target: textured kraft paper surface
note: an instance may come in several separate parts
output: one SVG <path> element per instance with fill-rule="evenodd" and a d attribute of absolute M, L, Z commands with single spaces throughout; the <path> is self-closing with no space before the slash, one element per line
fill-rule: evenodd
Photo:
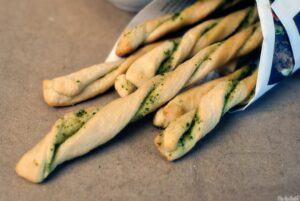
<path fill-rule="evenodd" d="M 86 1 L 82 0 L 46 0 L 42 1 L 34 0 L 21 1 L 15 0 L 6 1 L 0 0 L 0 119 L 0 201 L 15 200 L 21 201 L 76 200 L 114 200 L 118 201 L 129 200 L 134 201 L 147 200 L 183 200 L 187 201 L 196 200 L 276 200 L 285 196 L 299 196 L 300 189 L 300 72 L 285 80 L 244 111 L 225 116 L 219 125 L 200 142 L 188 155 L 173 163 L 167 161 L 160 156 L 153 143 L 153 139 L 159 130 L 151 125 L 152 116 L 129 126 L 112 141 L 84 156 L 62 165 L 42 184 L 32 184 L 17 176 L 14 170 L 16 163 L 25 152 L 33 146 L 49 131 L 55 120 L 65 113 L 74 109 L 99 104 L 105 104 L 117 97 L 116 93 L 112 90 L 98 97 L 74 107 L 58 108 L 50 108 L 43 102 L 41 84 L 42 80 L 66 74 L 78 69 L 103 61 L 122 30 L 134 15 L 117 9 L 105 1 L 97 0 Z"/>

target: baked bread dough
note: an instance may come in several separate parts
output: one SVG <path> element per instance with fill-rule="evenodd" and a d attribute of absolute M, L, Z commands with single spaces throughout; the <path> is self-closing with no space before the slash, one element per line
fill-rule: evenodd
<path fill-rule="evenodd" d="M 246 66 L 226 76 L 213 80 L 192 88 L 178 95 L 173 99 L 165 106 L 159 109 L 156 113 L 154 119 L 154 125 L 160 127 L 165 128 L 173 121 L 179 117 L 192 110 L 197 108 L 203 96 L 209 91 L 221 82 L 225 81 L 234 80 L 238 79 L 245 74 L 250 70 L 251 70 L 249 66 Z"/>
<path fill-rule="evenodd" d="M 188 112 L 171 122 L 165 130 L 155 138 L 155 144 L 162 155 L 171 161 L 175 160 L 181 157 L 192 149 L 198 141 L 204 137 L 208 133 L 217 125 L 221 118 L 229 109 L 246 100 L 247 100 L 255 88 L 257 76 L 257 70 L 252 75 L 242 80 L 237 79 L 233 80 L 221 81 L 212 89 L 205 94 L 200 100 L 198 107 Z"/>
<path fill-rule="evenodd" d="M 83 101 L 94 97 L 106 91 L 113 86 L 116 78 L 121 74 L 123 74 L 134 61 L 161 43 L 155 43 L 144 47 L 126 59 L 114 62 L 111 62 L 94 65 L 90 67 L 85 68 L 71 74 L 55 78 L 51 80 L 43 80 L 43 93 L 44 99 L 47 104 L 51 106 L 69 106 Z"/>
<path fill-rule="evenodd" d="M 217 10 L 220 11 L 228 8 L 244 0 L 234 0 L 230 1 L 224 0 L 204 0 L 198 1 L 183 10 L 179 13 L 168 14 L 163 16 L 158 17 L 154 19 L 148 20 L 132 28 L 126 29 L 122 34 L 120 38 L 117 46 L 116 53 L 119 56 L 123 56 L 127 55 L 135 50 L 143 44 L 151 43 L 155 41 L 169 33 L 176 31 L 184 27 L 198 22 Z"/>
<path fill-rule="evenodd" d="M 17 174 L 32 182 L 38 183 L 44 180 L 55 168 L 58 164 L 56 158 L 59 149 L 62 144 L 69 138 L 75 134 L 81 129 L 82 129 L 87 122 L 102 108 L 100 107 L 89 107 L 91 108 L 76 110 L 78 111 L 68 113 L 56 121 L 49 133 L 36 145 L 23 156 L 16 166 L 16 170 Z"/>
<path fill-rule="evenodd" d="M 126 126 L 131 122 L 136 121 L 153 112 L 173 98 L 182 89 L 192 83 L 196 82 L 204 77 L 205 73 L 209 72 L 212 70 L 220 68 L 238 55 L 240 55 L 240 49 L 245 53 L 250 52 L 260 46 L 261 40 L 255 40 L 257 45 L 247 45 L 248 42 L 252 42 L 251 37 L 261 34 L 259 25 L 248 28 L 220 44 L 214 45 L 204 52 L 200 52 L 192 58 L 179 66 L 173 71 L 165 74 L 156 76 L 144 84 L 137 90 L 128 96 L 114 100 L 98 111 L 91 118 L 87 118 L 81 126 L 69 133 L 61 132 L 57 132 L 56 126 L 53 127 L 54 131 L 52 131 L 40 142 L 23 156 L 17 165 L 16 170 L 19 175 L 33 182 L 42 182 L 56 166 L 66 161 L 85 154 L 97 147 L 105 143 L 114 137 Z M 219 49 L 224 51 L 223 46 L 230 49 L 220 54 Z M 245 46 L 253 49 L 244 49 Z M 52 152 L 55 151 L 54 158 Z M 47 166 L 51 167 L 46 170 Z M 92 114 L 88 111 L 87 114 Z M 208 52 L 210 56 L 207 57 Z M 54 146 L 55 149 L 51 150 Z"/>
<path fill-rule="evenodd" d="M 124 76 L 122 75 L 116 80 L 115 85 L 116 90 L 121 97 L 125 96 L 131 93 L 139 87 L 146 81 L 158 74 L 162 74 L 175 69 L 177 66 L 185 60 L 193 56 L 204 48 L 212 44 L 223 40 L 234 33 L 242 30 L 254 23 L 258 21 L 258 16 L 256 7 L 249 7 L 235 12 L 234 12 L 224 17 L 206 21 L 188 31 L 180 38 L 169 40 L 164 42 L 135 61 L 128 69 Z"/>

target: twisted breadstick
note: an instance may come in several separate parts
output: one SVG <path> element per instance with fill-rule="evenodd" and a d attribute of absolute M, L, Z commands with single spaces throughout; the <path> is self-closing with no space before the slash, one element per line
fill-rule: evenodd
<path fill-rule="evenodd" d="M 80 109 L 74 112 L 71 112 L 66 114 L 58 120 L 56 121 L 51 130 L 44 138 L 43 140 L 38 143 L 35 147 L 25 154 L 19 162 L 16 167 L 16 172 L 21 176 L 33 182 L 40 182 L 44 179 L 53 171 L 56 166 L 56 159 L 57 151 L 61 144 L 62 144 L 84 126 L 84 124 L 92 118 L 101 108 L 99 107 L 92 107 L 85 110 Z"/>
<path fill-rule="evenodd" d="M 232 33 L 240 31 L 258 21 L 258 14 L 256 6 L 252 6 L 239 11 L 234 12 L 224 17 L 213 20 L 206 21 L 211 23 L 211 25 L 207 24 L 207 26 L 203 23 L 199 25 L 187 32 L 187 37 L 191 38 L 198 35 L 198 39 L 197 37 L 196 40 L 193 40 L 193 47 L 191 51 L 190 56 L 194 56 L 196 54 L 202 49 L 217 41 L 221 41 L 231 35 Z M 185 42 L 188 43 L 188 41 Z"/>
<path fill-rule="evenodd" d="M 225 81 L 234 80 L 241 78 L 250 70 L 249 66 L 246 66 L 226 76 L 210 81 L 199 86 L 188 90 L 178 95 L 173 99 L 165 106 L 157 111 L 154 118 L 154 125 L 160 127 L 166 128 L 169 124 L 177 118 L 194 109 L 197 108 L 202 97 L 209 91 L 221 82 Z"/>
<path fill-rule="evenodd" d="M 213 12 L 217 10 L 223 10 L 236 4 L 243 0 L 234 0 L 230 1 L 224 0 L 201 0 L 203 1 L 198 1 L 192 5 L 186 8 L 179 13 L 170 14 L 166 15 L 150 20 L 144 22 L 132 28 L 126 29 L 121 36 L 117 46 L 116 53 L 119 56 L 124 56 L 132 52 L 136 49 L 141 45 L 153 42 L 169 33 L 176 31 L 181 28 L 195 23 L 203 19 Z"/>
<path fill-rule="evenodd" d="M 127 125 L 131 122 L 138 120 L 160 107 L 176 95 L 184 87 L 203 78 L 204 74 L 214 69 L 219 68 L 230 60 L 241 55 L 240 50 L 243 50 L 244 54 L 253 50 L 261 44 L 261 37 L 257 37 L 261 34 L 258 24 L 249 28 L 232 37 L 223 43 L 215 45 L 204 52 L 200 52 L 191 59 L 182 64 L 173 71 L 162 75 L 157 75 L 146 83 L 133 93 L 125 97 L 117 99 L 108 104 L 99 111 L 78 130 L 62 142 L 56 146 L 55 156 L 52 160 L 51 165 L 51 172 L 58 165 L 66 161 L 82 155 L 107 142 L 115 136 Z M 40 143 L 29 151 L 22 157 L 17 166 L 17 173 L 21 176 L 33 182 L 40 182 L 50 173 L 45 174 L 45 161 L 49 161 L 49 147 L 55 146 L 52 140 L 48 140 L 48 134 Z M 253 42 L 252 37 L 260 39 L 256 41 L 256 45 L 249 45 L 248 42 Z M 207 55 L 208 53 L 212 54 L 208 59 Z M 224 48 L 228 48 L 224 53 Z"/>
<path fill-rule="evenodd" d="M 182 38 L 166 41 L 135 61 L 128 69 L 125 75 L 120 75 L 117 80 L 116 78 L 115 87 L 119 95 L 125 96 L 131 93 L 139 87 L 146 81 L 152 78 L 157 74 L 161 74 L 173 70 L 186 59 L 194 55 L 202 49 L 214 43 L 224 39 L 236 31 L 247 27 L 258 20 L 258 16 L 256 7 L 251 7 L 238 11 L 218 19 L 209 20 L 191 29 L 184 34 Z"/>
<path fill-rule="evenodd" d="M 43 91 L 44 99 L 47 104 L 51 106 L 68 106 L 86 100 L 102 93 L 112 87 L 115 81 L 116 77 L 125 72 L 132 63 L 147 52 L 151 50 L 155 47 L 161 43 L 155 43 L 144 47 L 131 56 L 124 60 L 119 61 L 115 62 L 104 63 L 91 66 L 65 76 L 43 81 Z"/>
<path fill-rule="evenodd" d="M 202 97 L 200 101 L 197 109 L 194 109 L 173 121 L 163 132 L 155 138 L 155 143 L 161 154 L 171 161 L 179 158 L 185 154 L 193 148 L 197 142 L 213 129 L 219 122 L 221 117 L 230 109 L 248 98 L 254 90 L 256 84 L 257 70 L 254 74 L 240 81 L 241 80 L 222 81 L 216 86 Z"/>
<path fill-rule="evenodd" d="M 147 83 L 134 93 L 124 98 L 117 99 L 98 111 L 87 111 L 87 110 L 76 112 L 69 119 L 68 115 L 57 122 L 46 136 L 35 146 L 30 150 L 21 158 L 16 167 L 16 171 L 18 175 L 32 182 L 36 183 L 41 182 L 60 164 L 66 161 L 82 155 L 88 152 L 96 147 L 105 143 L 111 139 L 121 131 L 129 122 L 133 121 L 134 117 L 139 114 L 139 108 L 142 107 L 144 100 L 149 94 L 161 79 L 161 77 L 159 76 L 154 78 L 148 83 Z M 77 119 L 84 115 L 84 120 Z M 72 130 L 69 132 L 69 127 Z"/>

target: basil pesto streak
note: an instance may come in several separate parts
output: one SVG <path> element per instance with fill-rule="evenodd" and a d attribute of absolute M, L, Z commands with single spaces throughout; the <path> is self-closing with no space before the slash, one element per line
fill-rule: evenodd
<path fill-rule="evenodd" d="M 56 133 L 54 141 L 51 148 L 50 149 L 51 153 L 51 157 L 50 157 L 44 170 L 45 174 L 49 174 L 55 167 L 53 167 L 53 162 L 55 159 L 56 154 L 61 144 L 63 144 L 67 139 L 75 134 L 83 127 L 85 123 L 91 119 L 99 110 L 98 108 L 90 108 L 85 110 L 81 109 L 75 112 L 69 113 L 60 118 L 55 124 L 55 129 Z"/>

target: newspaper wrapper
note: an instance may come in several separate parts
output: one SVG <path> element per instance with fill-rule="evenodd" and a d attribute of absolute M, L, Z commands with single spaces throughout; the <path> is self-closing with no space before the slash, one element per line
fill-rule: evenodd
<path fill-rule="evenodd" d="M 264 40 L 263 41 L 259 63 L 259 70 L 255 93 L 251 100 L 243 109 L 247 107 L 264 94 L 275 86 L 285 78 L 291 75 L 300 68 L 300 0 L 256 0 Z M 177 12 L 196 1 L 194 0 L 154 0 L 137 14 L 128 25 L 127 27 L 132 27 L 146 20 L 172 12 Z M 114 61 L 120 59 L 115 53 L 117 41 L 106 61 Z"/>

